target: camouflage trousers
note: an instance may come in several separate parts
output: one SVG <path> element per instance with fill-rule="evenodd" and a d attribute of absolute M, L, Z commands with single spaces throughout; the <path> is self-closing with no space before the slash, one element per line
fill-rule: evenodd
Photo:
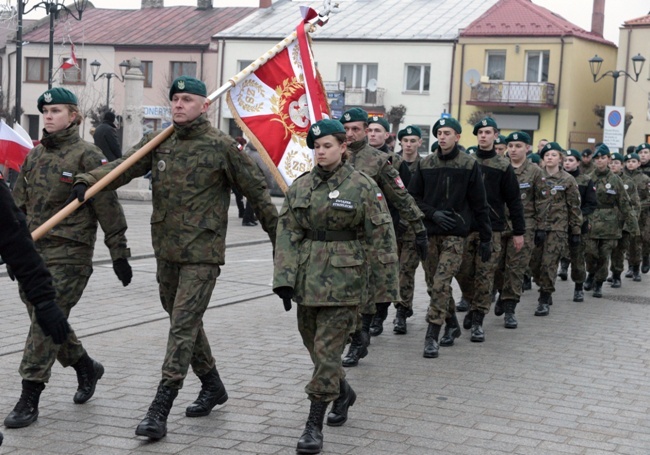
<path fill-rule="evenodd" d="M 458 272 L 461 263 L 465 239 L 457 236 L 441 236 L 435 235 L 429 237 L 428 257 L 423 264 L 425 272 L 430 278 L 430 282 L 427 286 L 430 298 L 430 302 L 427 314 L 427 322 L 441 325 L 451 312 L 455 311 L 455 307 L 450 307 L 453 301 L 451 283 L 453 278 Z"/>
<path fill-rule="evenodd" d="M 417 268 L 421 262 L 416 250 L 414 238 L 412 239 L 405 239 L 398 242 L 398 247 L 400 267 L 399 286 L 401 300 L 394 303 L 395 308 L 400 305 L 412 310 L 415 282 L 415 276 Z M 428 275 L 425 268 L 425 275 L 428 283 Z"/>
<path fill-rule="evenodd" d="M 31 319 L 31 324 L 25 345 L 23 356 L 19 369 L 19 373 L 23 379 L 35 382 L 46 383 L 50 377 L 52 367 L 56 359 L 64 367 L 74 365 L 82 356 L 86 352 L 75 333 L 71 331 L 66 342 L 60 345 L 54 344 L 51 337 L 45 336 L 36 320 L 32 305 L 27 302 L 25 295 L 21 290 L 21 298 L 26 305 Z M 80 299 L 92 273 L 92 266 L 86 265 L 46 264 L 53 277 L 53 284 L 56 294 L 56 302 L 67 318 L 72 309 Z"/>
<path fill-rule="evenodd" d="M 350 333 L 354 330 L 358 307 L 354 306 L 326 307 L 314 307 L 302 305 L 297 305 L 297 312 L 298 328 L 304 344 L 308 351 L 314 366 L 312 377 L 305 389 L 310 401 L 319 402 L 331 402 L 338 398 L 340 380 L 346 377 L 341 364 L 341 358 Z"/>
<path fill-rule="evenodd" d="M 630 267 L 637 266 L 641 264 L 642 256 L 642 251 L 643 241 L 641 236 L 632 236 L 629 238 L 628 255 L 628 262 Z"/>
<path fill-rule="evenodd" d="M 650 255 L 650 208 L 645 208 L 641 210 L 641 214 L 638 221 L 640 230 L 640 234 L 642 241 L 642 255 L 645 256 Z"/>
<path fill-rule="evenodd" d="M 611 272 L 615 275 L 620 275 L 624 270 L 624 266 L 625 254 L 628 250 L 631 243 L 631 236 L 627 231 L 623 231 L 621 238 L 617 241 L 616 245 L 613 249 L 611 255 L 611 263 L 610 268 Z M 630 260 L 630 264 L 632 263 Z"/>
<path fill-rule="evenodd" d="M 524 275 L 529 264 L 534 247 L 534 230 L 526 230 L 524 237 L 524 244 L 519 253 L 515 250 L 511 235 L 502 235 L 502 243 L 501 260 L 495 275 L 495 288 L 500 290 L 500 294 L 499 298 L 502 300 L 511 300 L 519 302 L 522 292 L 522 286 Z"/>
<path fill-rule="evenodd" d="M 181 264 L 157 259 L 157 278 L 162 306 L 169 315 L 170 323 L 166 353 L 162 368 L 162 384 L 171 388 L 181 389 L 190 365 L 197 376 L 202 376 L 209 372 L 215 365 L 208 339 L 203 328 L 203 318 L 220 272 L 219 266 L 212 264 Z"/>
<path fill-rule="evenodd" d="M 586 240 L 583 235 L 582 240 L 578 246 L 569 246 L 569 255 L 571 267 L 571 280 L 575 283 L 582 283 L 586 280 L 585 259 L 585 252 Z"/>
<path fill-rule="evenodd" d="M 490 259 L 486 262 L 482 262 L 479 251 L 479 234 L 474 232 L 466 239 L 464 252 L 460 270 L 456 276 L 464 298 L 470 303 L 470 310 L 479 310 L 485 314 L 489 313 L 490 308 L 492 301 L 492 292 L 496 270 L 500 259 L 501 251 L 501 232 L 492 232 L 492 253 Z"/>
<path fill-rule="evenodd" d="M 555 289 L 555 282 L 557 275 L 558 265 L 563 252 L 568 244 L 568 233 L 561 231 L 547 231 L 546 239 L 542 245 L 534 248 L 532 255 L 531 266 L 532 275 L 541 292 L 554 293 Z"/>
<path fill-rule="evenodd" d="M 601 283 L 606 280 L 608 272 L 608 264 L 611 254 L 617 243 L 617 240 L 603 239 L 588 239 L 586 245 L 585 256 L 587 273 L 594 275 L 594 279 L 596 283 Z"/>

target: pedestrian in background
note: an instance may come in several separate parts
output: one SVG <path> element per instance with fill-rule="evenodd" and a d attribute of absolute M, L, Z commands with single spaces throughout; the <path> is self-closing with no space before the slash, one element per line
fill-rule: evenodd
<path fill-rule="evenodd" d="M 102 123 L 96 127 L 94 133 L 91 133 L 93 137 L 95 145 L 99 147 L 109 162 L 117 159 L 122 156 L 121 148 L 116 130 L 115 121 L 116 117 L 114 113 L 110 111 L 106 111 L 103 116 Z"/>

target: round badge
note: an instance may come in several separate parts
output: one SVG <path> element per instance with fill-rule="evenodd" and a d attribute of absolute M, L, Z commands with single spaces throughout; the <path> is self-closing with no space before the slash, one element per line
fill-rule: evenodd
<path fill-rule="evenodd" d="M 626 184 L 624 184 L 624 189 L 627 190 L 629 189 L 629 186 Z"/>
<path fill-rule="evenodd" d="M 521 195 L 521 199 L 525 199 L 526 197 L 526 193 L 522 193 Z"/>
<path fill-rule="evenodd" d="M 557 192 L 557 190 L 555 189 L 553 189 L 549 192 L 553 195 L 555 195 Z"/>
<path fill-rule="evenodd" d="M 339 192 L 338 190 L 334 190 L 329 193 L 329 197 L 330 199 L 334 199 L 338 197 L 340 193 Z"/>
<path fill-rule="evenodd" d="M 166 167 L 166 165 L 165 161 L 161 160 L 157 163 L 157 167 L 160 172 L 165 171 Z"/>
<path fill-rule="evenodd" d="M 605 186 L 606 189 L 610 189 L 611 188 L 611 184 L 609 183 L 608 182 Z"/>

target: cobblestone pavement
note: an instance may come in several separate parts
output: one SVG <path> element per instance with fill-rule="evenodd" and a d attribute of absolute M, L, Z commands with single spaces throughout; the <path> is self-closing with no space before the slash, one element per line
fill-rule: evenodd
<path fill-rule="evenodd" d="M 519 329 L 505 330 L 501 319 L 491 314 L 485 318 L 486 343 L 470 343 L 467 330 L 453 347 L 442 348 L 439 359 L 422 358 L 427 298 L 422 275 L 419 270 L 414 317 L 410 318 L 408 335 L 392 335 L 392 309 L 383 334 L 373 339 L 369 355 L 347 373 L 349 381 L 359 395 L 346 424 L 340 428 L 324 427 L 325 454 L 619 454 L 650 454 L 650 379 L 648 274 L 640 284 L 626 279 L 617 293 L 605 286 L 603 299 L 586 298 L 585 303 L 571 303 L 572 283 L 559 281 L 549 317 L 533 317 L 537 293 L 527 291 L 517 310 Z M 164 353 L 168 324 L 158 299 L 148 222 L 151 211 L 149 203 L 125 202 L 134 275 L 132 284 L 124 289 L 113 273 L 106 248 L 99 239 L 93 275 L 82 299 L 72 313 L 71 322 L 91 356 L 101 361 L 107 370 L 92 400 L 81 406 L 71 402 L 76 386 L 75 371 L 55 365 L 52 379 L 43 393 L 38 422 L 25 429 L 3 429 L 5 439 L 0 454 L 253 454 L 293 454 L 310 406 L 303 389 L 311 373 L 311 362 L 296 330 L 295 309 L 285 314 L 280 300 L 271 293 L 272 262 L 270 242 L 260 227 L 242 227 L 231 206 L 227 257 L 205 318 L 205 328 L 230 398 L 205 418 L 186 418 L 183 411 L 199 391 L 199 381 L 191 372 L 171 411 L 167 438 L 154 443 L 135 436 L 133 432 L 154 397 Z M 0 273 L 0 339 L 0 418 L 10 412 L 20 394 L 20 379 L 17 370 L 27 329 L 26 312 L 18 297 L 15 283 Z"/>

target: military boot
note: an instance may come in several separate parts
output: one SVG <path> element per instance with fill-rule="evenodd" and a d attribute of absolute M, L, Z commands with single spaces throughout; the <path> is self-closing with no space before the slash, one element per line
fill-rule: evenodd
<path fill-rule="evenodd" d="M 462 296 L 460 301 L 456 306 L 456 312 L 466 312 L 470 309 L 470 304 L 468 300 L 463 297 Z"/>
<path fill-rule="evenodd" d="M 311 402 L 310 411 L 304 430 L 297 444 L 296 453 L 301 454 L 317 454 L 321 452 L 323 445 L 323 439 L 322 430 L 325 413 L 329 402 Z"/>
<path fill-rule="evenodd" d="M 575 285 L 573 299 L 574 302 L 583 302 L 584 300 L 584 294 L 583 287 L 582 283 L 576 283 Z"/>
<path fill-rule="evenodd" d="M 515 316 L 515 310 L 517 303 L 515 300 L 506 300 L 504 303 L 505 308 L 504 325 L 505 328 L 514 329 L 518 328 L 518 322 Z"/>
<path fill-rule="evenodd" d="M 596 298 L 600 298 L 603 296 L 602 289 L 602 282 L 595 282 L 593 289 L 592 296 Z"/>
<path fill-rule="evenodd" d="M 547 316 L 550 311 L 549 305 L 550 307 L 550 301 L 551 297 L 550 293 L 541 291 L 538 301 L 538 305 L 535 311 L 534 316 Z"/>
<path fill-rule="evenodd" d="M 644 255 L 642 258 L 642 263 L 641 272 L 645 274 L 649 272 L 650 270 L 650 255 Z"/>
<path fill-rule="evenodd" d="M 371 314 L 362 314 L 362 330 L 361 328 L 362 341 L 366 349 L 370 345 L 371 341 L 370 331 L 370 327 L 374 316 Z"/>
<path fill-rule="evenodd" d="M 627 278 L 633 278 L 633 266 L 630 266 L 624 276 Z"/>
<path fill-rule="evenodd" d="M 560 268 L 557 275 L 562 281 L 566 281 L 568 278 L 568 267 L 570 263 L 569 259 L 564 258 L 560 258 Z"/>
<path fill-rule="evenodd" d="M 500 316 L 504 313 L 505 309 L 505 302 L 501 300 L 501 299 L 500 295 L 499 297 L 495 303 L 494 308 L 494 313 L 496 316 Z"/>
<path fill-rule="evenodd" d="M 469 311 L 468 311 L 463 320 L 463 328 L 467 330 L 471 328 L 473 317 L 473 312 L 476 310 L 471 310 Z"/>
<path fill-rule="evenodd" d="M 387 317 L 388 313 L 388 309 L 390 305 L 390 302 L 386 302 L 384 303 L 377 303 L 376 306 L 377 310 L 375 315 L 373 316 L 372 321 L 369 328 L 369 334 L 372 336 L 376 336 L 380 335 L 383 331 L 383 324 Z"/>
<path fill-rule="evenodd" d="M 638 282 L 642 281 L 641 280 L 640 269 L 640 265 L 635 265 L 637 266 L 633 266 L 633 281 Z"/>
<path fill-rule="evenodd" d="M 522 291 L 531 290 L 532 288 L 532 278 L 529 276 L 528 275 L 524 275 L 524 279 L 522 283 Z"/>
<path fill-rule="evenodd" d="M 41 393 L 45 387 L 44 383 L 30 381 L 22 379 L 22 390 L 20 398 L 18 402 L 8 416 L 4 420 L 5 427 L 10 428 L 21 428 L 26 427 L 37 420 L 39 414 L 38 407 L 39 400 Z"/>
<path fill-rule="evenodd" d="M 622 285 L 621 278 L 621 274 L 619 273 L 615 274 L 613 274 L 612 278 L 612 282 L 611 287 L 614 288 L 620 288 Z"/>
<path fill-rule="evenodd" d="M 429 323 L 425 338 L 425 346 L 423 354 L 423 357 L 428 358 L 437 358 L 439 353 L 439 348 L 438 341 L 441 325 L 437 324 Z"/>
<path fill-rule="evenodd" d="M 327 416 L 327 420 L 326 422 L 328 426 L 342 426 L 347 420 L 349 407 L 353 406 L 356 400 L 356 394 L 345 379 L 340 379 L 340 393 L 338 398 L 334 401 L 330 412 Z"/>
<path fill-rule="evenodd" d="M 592 290 L 594 283 L 594 275 L 589 273 L 587 276 L 586 281 L 585 281 L 583 286 L 585 291 L 589 291 Z"/>
<path fill-rule="evenodd" d="M 3 435 L 0 431 L 0 446 L 2 446 L 3 439 Z"/>
<path fill-rule="evenodd" d="M 445 328 L 443 336 L 440 340 L 439 345 L 447 347 L 454 345 L 454 340 L 460 337 L 461 333 L 460 327 L 457 318 L 456 313 L 452 313 L 452 315 L 445 320 Z"/>
<path fill-rule="evenodd" d="M 220 378 L 215 366 L 207 373 L 199 377 L 202 385 L 198 397 L 191 405 L 186 408 L 186 417 L 195 417 L 206 416 L 210 414 L 212 409 L 217 405 L 224 404 L 228 399 L 228 395 L 224 385 Z"/>
<path fill-rule="evenodd" d="M 397 305 L 396 316 L 393 322 L 394 326 L 393 332 L 396 334 L 407 334 L 407 322 L 406 322 L 408 310 L 407 308 L 401 305 Z"/>
<path fill-rule="evenodd" d="M 178 389 L 174 389 L 160 384 L 157 390 L 157 393 L 145 417 L 137 427 L 135 433 L 136 435 L 148 437 L 155 440 L 162 439 L 167 433 L 167 419 L 175 398 L 178 394 Z"/>
<path fill-rule="evenodd" d="M 358 365 L 359 359 L 366 357 L 368 353 L 367 345 L 364 345 L 362 331 L 355 331 L 352 336 L 352 340 L 347 354 L 344 358 L 342 362 L 342 366 L 349 367 L 353 367 Z"/>
<path fill-rule="evenodd" d="M 74 403 L 81 404 L 85 403 L 94 395 L 97 383 L 102 377 L 104 373 L 104 369 L 103 365 L 89 357 L 87 353 L 84 353 L 82 357 L 74 364 L 72 366 L 76 372 L 78 383 L 78 388 L 73 398 Z"/>
<path fill-rule="evenodd" d="M 473 342 L 483 342 L 485 339 L 484 331 L 482 325 L 484 317 L 484 313 L 480 310 L 474 310 L 473 313 L 471 329 L 470 334 L 470 340 Z"/>

